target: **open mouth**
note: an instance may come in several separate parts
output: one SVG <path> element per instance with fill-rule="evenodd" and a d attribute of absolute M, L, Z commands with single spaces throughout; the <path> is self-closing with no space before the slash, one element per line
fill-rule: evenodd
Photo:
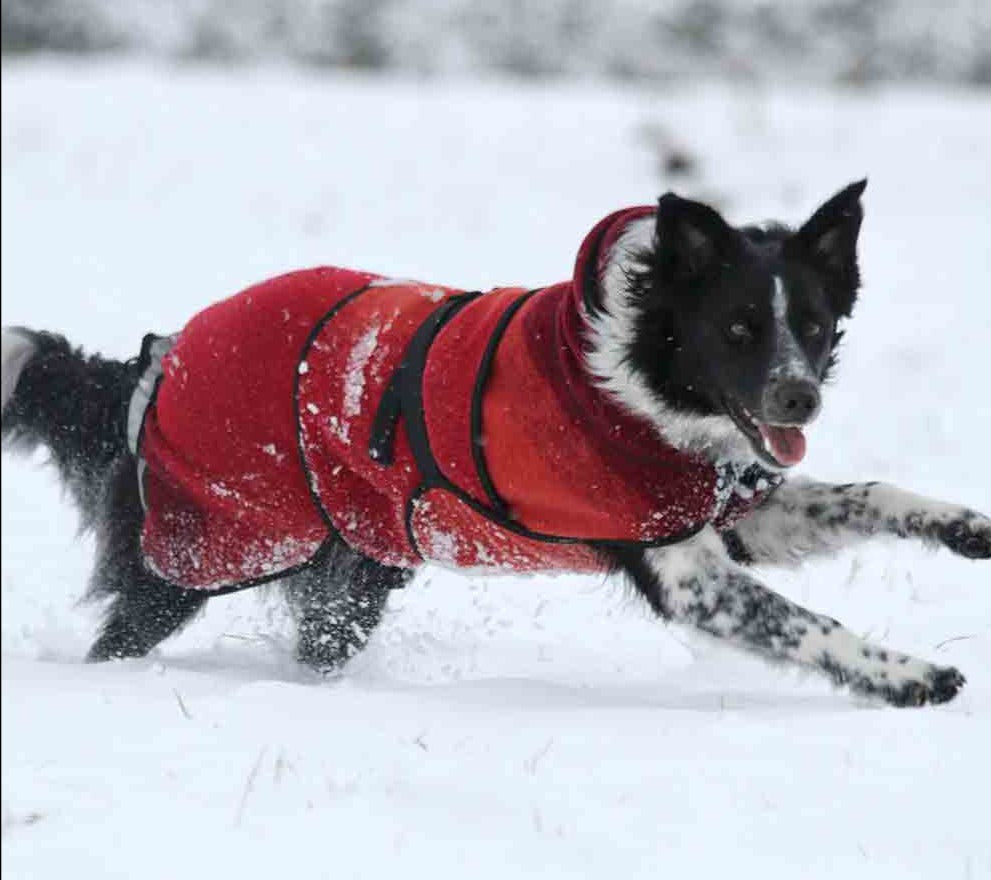
<path fill-rule="evenodd" d="M 775 467 L 792 467 L 804 458 L 806 451 L 806 439 L 800 426 L 792 425 L 777 425 L 761 423 L 744 407 L 727 401 L 726 410 L 736 425 L 749 439 L 752 447 L 761 459 Z"/>

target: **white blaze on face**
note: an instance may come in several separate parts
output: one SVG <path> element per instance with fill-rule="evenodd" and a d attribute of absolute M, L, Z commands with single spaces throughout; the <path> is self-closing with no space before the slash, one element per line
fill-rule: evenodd
<path fill-rule="evenodd" d="M 788 321 L 789 298 L 786 286 L 780 276 L 773 276 L 774 288 L 772 299 L 772 311 L 774 318 L 774 337 L 775 341 L 770 370 L 770 378 L 776 380 L 803 380 L 818 383 L 818 377 L 812 367 L 805 352 L 796 339 Z"/>

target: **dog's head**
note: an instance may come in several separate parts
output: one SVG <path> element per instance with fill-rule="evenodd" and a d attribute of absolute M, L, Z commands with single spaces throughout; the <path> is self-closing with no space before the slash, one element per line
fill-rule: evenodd
<path fill-rule="evenodd" d="M 803 458 L 806 444 L 802 428 L 819 414 L 821 386 L 835 360 L 839 320 L 851 314 L 859 285 L 856 245 L 863 214 L 860 199 L 867 181 L 851 184 L 821 206 L 798 231 L 779 225 L 735 228 L 710 207 L 669 193 L 661 198 L 646 242 L 644 229 L 632 229 L 618 240 L 602 278 L 602 312 L 592 318 L 590 366 L 605 387 L 630 409 L 651 419 L 670 442 L 682 448 L 704 449 L 716 457 L 755 458 L 774 469 L 792 466 Z"/>

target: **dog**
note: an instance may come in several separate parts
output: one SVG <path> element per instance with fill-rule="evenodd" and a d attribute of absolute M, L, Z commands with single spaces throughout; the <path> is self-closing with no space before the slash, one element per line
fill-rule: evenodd
<path fill-rule="evenodd" d="M 878 535 L 914 538 L 972 559 L 991 559 L 991 520 L 977 512 L 877 483 L 830 485 L 787 475 L 807 450 L 804 429 L 820 411 L 822 384 L 836 364 L 841 322 L 850 317 L 860 289 L 857 250 L 865 180 L 833 195 L 797 230 L 780 224 L 733 227 L 711 206 L 667 193 L 654 205 L 618 211 L 601 221 L 583 241 L 572 280 L 543 289 L 502 288 L 483 294 L 327 267 L 291 273 L 248 289 L 201 312 L 177 335 L 146 337 L 140 356 L 124 362 L 85 355 L 57 334 L 7 327 L 2 336 L 2 431 L 5 448 L 26 452 L 45 445 L 98 545 L 89 596 L 110 600 L 89 660 L 142 656 L 189 621 L 210 597 L 274 580 L 281 582 L 298 625 L 298 660 L 321 671 L 336 670 L 367 642 L 391 590 L 403 587 L 424 560 L 471 569 L 608 571 L 623 574 L 659 617 L 687 624 L 767 659 L 812 669 L 854 692 L 904 707 L 949 701 L 965 683 L 958 672 L 863 641 L 832 618 L 808 610 L 762 586 L 752 567 L 795 564 Z"/>

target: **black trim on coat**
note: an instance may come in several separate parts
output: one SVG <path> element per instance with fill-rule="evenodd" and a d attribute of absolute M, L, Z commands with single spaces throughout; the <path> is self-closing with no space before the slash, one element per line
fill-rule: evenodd
<path fill-rule="evenodd" d="M 405 518 L 407 535 L 411 544 L 422 557 L 412 529 L 412 522 L 416 501 L 428 491 L 439 489 L 450 493 L 496 525 L 520 536 L 539 542 L 553 544 L 577 544 L 600 550 L 619 548 L 633 548 L 646 549 L 664 547 L 692 538 L 710 523 L 705 520 L 676 535 L 650 540 L 639 541 L 624 539 L 590 538 L 555 535 L 534 531 L 507 516 L 501 516 L 453 484 L 446 481 L 443 485 L 423 483 L 412 493 L 407 503 Z"/>
<path fill-rule="evenodd" d="M 310 495 L 325 524 L 332 534 L 337 534 L 337 529 L 323 505 L 316 487 L 313 475 L 307 463 L 302 434 L 302 426 L 300 416 L 300 386 L 302 374 L 299 368 L 306 359 L 310 349 L 328 322 L 338 315 L 341 310 L 371 288 L 370 282 L 346 295 L 335 303 L 316 323 L 307 336 L 296 362 L 293 391 L 293 405 L 296 423 L 296 437 L 299 462 L 305 476 Z"/>

